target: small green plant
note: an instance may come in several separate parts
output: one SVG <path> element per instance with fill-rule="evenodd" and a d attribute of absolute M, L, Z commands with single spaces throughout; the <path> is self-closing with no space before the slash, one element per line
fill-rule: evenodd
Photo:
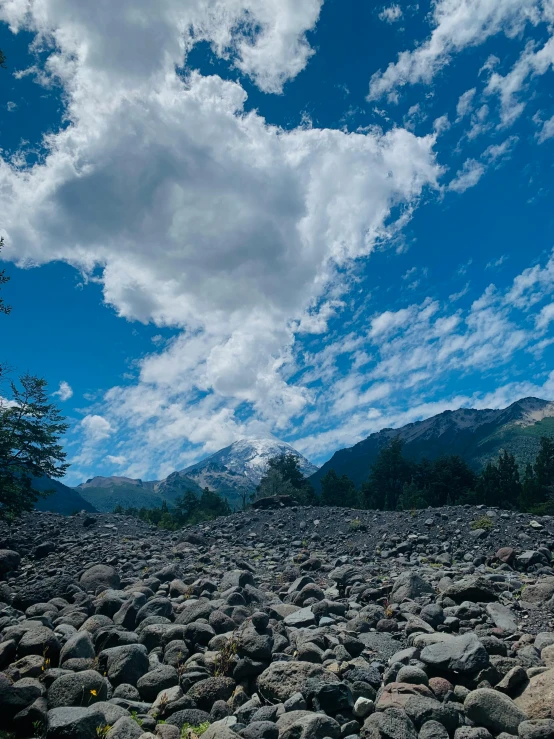
<path fill-rule="evenodd" d="M 349 526 L 351 530 L 355 531 L 359 530 L 362 524 L 361 519 L 357 518 L 350 521 Z"/>
<path fill-rule="evenodd" d="M 96 734 L 99 739 L 104 739 L 113 726 L 109 724 L 104 724 L 106 725 L 98 726 L 96 729 Z"/>
<path fill-rule="evenodd" d="M 233 635 L 226 643 L 220 651 L 215 660 L 215 668 L 214 673 L 216 677 L 222 677 L 228 675 L 231 668 L 231 664 L 235 655 L 237 654 L 238 648 L 238 639 Z"/>
<path fill-rule="evenodd" d="M 136 710 L 132 710 L 134 711 L 131 711 L 131 719 L 137 723 L 140 728 L 141 726 L 142 728 L 143 720 L 138 718 L 138 713 Z"/>
<path fill-rule="evenodd" d="M 32 723 L 34 734 L 41 737 L 46 733 L 46 727 L 43 721 L 37 720 Z"/>
<path fill-rule="evenodd" d="M 194 726 L 188 723 L 184 724 L 181 730 L 181 739 L 195 739 L 205 733 L 211 724 L 207 721 L 203 723 L 196 726 Z"/>
<path fill-rule="evenodd" d="M 489 517 L 485 516 L 476 520 L 471 523 L 471 529 L 474 530 L 480 529 L 489 530 L 493 527 L 494 523 Z"/>

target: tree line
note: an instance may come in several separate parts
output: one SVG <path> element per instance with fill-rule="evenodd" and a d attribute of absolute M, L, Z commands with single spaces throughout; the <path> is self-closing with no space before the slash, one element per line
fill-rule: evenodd
<path fill-rule="evenodd" d="M 189 525 L 193 525 L 231 514 L 232 510 L 227 500 L 222 496 L 206 487 L 198 497 L 192 490 L 186 490 L 182 496 L 177 497 L 170 508 L 165 500 L 159 507 L 147 508 L 125 507 L 118 505 L 113 509 L 113 513 L 126 515 L 135 517 L 145 522 L 165 530 L 177 530 Z"/>
<path fill-rule="evenodd" d="M 450 505 L 481 504 L 542 514 L 554 513 L 554 439 L 541 436 L 539 451 L 533 464 L 528 463 L 522 475 L 513 454 L 503 449 L 497 460 L 489 463 L 477 474 L 459 455 L 442 456 L 433 460 L 425 459 L 418 461 L 406 458 L 403 453 L 403 441 L 397 437 L 381 450 L 370 468 L 368 477 L 359 490 L 346 474 L 340 477 L 332 469 L 321 478 L 321 504 L 384 510 L 405 510 Z"/>

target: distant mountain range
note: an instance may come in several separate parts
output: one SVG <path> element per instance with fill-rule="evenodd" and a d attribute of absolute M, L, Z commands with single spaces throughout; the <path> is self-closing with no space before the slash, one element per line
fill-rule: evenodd
<path fill-rule="evenodd" d="M 239 440 L 205 459 L 183 470 L 173 473 L 161 481 L 144 481 L 121 477 L 95 477 L 78 486 L 76 490 L 83 498 L 100 511 L 111 511 L 117 505 L 149 508 L 160 505 L 164 500 L 169 506 L 188 489 L 199 495 L 206 486 L 227 498 L 231 505 L 238 505 L 244 492 L 249 494 L 254 492 L 264 473 L 269 459 L 284 453 L 292 454 L 298 458 L 300 468 L 307 478 L 318 469 L 287 443 L 272 439 Z"/>
<path fill-rule="evenodd" d="M 46 497 L 39 499 L 35 505 L 35 508 L 40 511 L 47 511 L 67 515 L 84 510 L 90 512 L 94 512 L 97 510 L 77 492 L 78 491 L 61 483 L 61 482 L 44 477 L 45 478 L 36 478 L 33 482 L 33 487 L 39 491 L 53 490 L 54 492 Z"/>
<path fill-rule="evenodd" d="M 501 410 L 489 410 L 462 409 L 444 412 L 431 418 L 396 429 L 387 428 L 375 433 L 352 447 L 338 451 L 310 479 L 315 488 L 319 491 L 321 477 L 333 468 L 338 475 L 346 474 L 359 486 L 367 479 L 371 465 L 381 449 L 397 436 L 405 441 L 404 456 L 418 460 L 424 457 L 432 459 L 442 455 L 457 454 L 466 460 L 476 471 L 492 460 L 496 460 L 501 450 L 505 449 L 513 453 L 521 468 L 534 460 L 538 450 L 540 436 L 554 436 L 554 402 L 533 398 L 524 398 Z"/>

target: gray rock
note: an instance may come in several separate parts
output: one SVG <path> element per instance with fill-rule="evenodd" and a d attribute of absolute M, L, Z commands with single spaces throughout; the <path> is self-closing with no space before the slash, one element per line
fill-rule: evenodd
<path fill-rule="evenodd" d="M 337 739 L 341 736 L 340 725 L 333 718 L 320 714 L 302 711 L 297 711 L 289 713 L 285 713 L 278 719 L 277 724 L 279 731 L 279 739 Z"/>
<path fill-rule="evenodd" d="M 540 719 L 538 720 L 533 720 L 523 721 L 518 728 L 520 739 L 552 739 L 554 736 L 554 719 Z"/>
<path fill-rule="evenodd" d="M 73 659 L 94 659 L 96 655 L 91 636 L 87 631 L 80 631 L 70 637 L 61 649 L 59 661 L 61 666 L 66 660 Z"/>
<path fill-rule="evenodd" d="M 489 663 L 489 657 L 483 645 L 472 632 L 458 637 L 452 637 L 446 641 L 437 642 L 426 647 L 421 652 L 420 659 L 426 664 L 442 670 L 464 674 L 473 673 L 485 668 Z"/>
<path fill-rule="evenodd" d="M 338 682 L 338 677 L 320 666 L 306 662 L 273 662 L 257 679 L 258 692 L 263 699 L 270 702 L 285 702 L 296 693 L 303 693 L 307 682 L 311 678 L 326 682 Z"/>
<path fill-rule="evenodd" d="M 16 571 L 19 569 L 21 558 L 17 551 L 5 549 L 0 549 L 0 575 L 4 575 L 9 572 Z"/>
<path fill-rule="evenodd" d="M 110 588 L 117 589 L 120 585 L 120 578 L 116 570 L 111 566 L 102 564 L 98 564 L 89 568 L 82 574 L 79 582 L 83 589 L 95 593 L 101 590 L 105 590 Z"/>
<path fill-rule="evenodd" d="M 302 608 L 286 616 L 283 620 L 286 626 L 298 628 L 306 628 L 316 624 L 315 617 L 310 606 Z"/>
<path fill-rule="evenodd" d="M 443 596 L 450 598 L 457 603 L 461 603 L 465 601 L 478 602 L 489 602 L 497 600 L 497 595 L 493 586 L 490 582 L 479 576 L 468 575 L 453 583 L 443 591 Z"/>
<path fill-rule="evenodd" d="M 428 595 L 434 594 L 434 590 L 432 586 L 416 573 L 411 571 L 405 571 L 395 580 L 390 597 L 390 601 L 394 603 L 400 603 L 406 599 L 413 599 Z"/>
<path fill-rule="evenodd" d="M 360 735 L 360 739 L 417 739 L 418 734 L 412 722 L 403 710 L 395 708 L 390 708 L 383 712 L 378 712 L 371 715 L 365 722 L 361 730 Z"/>
<path fill-rule="evenodd" d="M 108 690 L 106 681 L 102 675 L 92 669 L 76 673 L 64 674 L 57 678 L 50 686 L 48 690 L 48 703 L 51 708 L 55 708 L 67 706 L 76 707 L 76 706 L 87 707 L 98 701 L 106 701 L 108 697 Z"/>
<path fill-rule="evenodd" d="M 138 739 L 144 734 L 143 730 L 137 721 L 134 720 L 130 717 L 123 717 L 118 719 L 106 735 L 106 739 Z"/>
<path fill-rule="evenodd" d="M 57 707 L 47 712 L 48 722 L 46 735 L 47 739 L 97 739 L 97 729 L 103 725 L 103 717 L 98 713 L 94 713 L 90 708 L 68 707 Z"/>
<path fill-rule="evenodd" d="M 179 681 L 179 677 L 177 671 L 174 667 L 166 665 L 161 665 L 155 669 L 144 674 L 137 682 L 137 688 L 140 694 L 141 698 L 147 702 L 151 702 L 155 701 L 159 693 L 164 690 L 178 685 Z"/>
<path fill-rule="evenodd" d="M 116 686 L 125 683 L 136 686 L 139 679 L 149 671 L 149 664 L 146 647 L 141 644 L 130 644 L 104 650 L 99 654 L 99 658 L 101 667 L 105 666 L 106 674 L 112 685 Z"/>
<path fill-rule="evenodd" d="M 473 691 L 468 695 L 464 702 L 464 708 L 467 715 L 473 722 L 489 729 L 495 734 L 502 732 L 517 734 L 520 723 L 528 718 L 524 712 L 507 696 L 498 691 L 484 688 Z"/>
<path fill-rule="evenodd" d="M 417 739 L 448 739 L 449 735 L 445 727 L 440 723 L 434 720 L 429 720 L 422 726 Z"/>
<path fill-rule="evenodd" d="M 488 614 L 495 625 L 510 634 L 516 632 L 518 627 L 513 613 L 509 608 L 498 603 L 488 603 L 486 609 Z"/>

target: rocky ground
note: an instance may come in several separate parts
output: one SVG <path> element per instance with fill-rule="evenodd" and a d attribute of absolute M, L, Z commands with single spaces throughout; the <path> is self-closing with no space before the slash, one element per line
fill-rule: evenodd
<path fill-rule="evenodd" d="M 17 526 L 0 528 L 0 736 L 57 739 L 174 739 L 201 735 L 206 739 L 449 739 L 554 739 L 554 519 L 469 507 L 402 513 L 380 513 L 329 508 L 296 508 L 246 512 L 174 533 L 159 531 L 130 517 L 84 513 L 70 517 L 44 513 L 28 514 Z"/>

